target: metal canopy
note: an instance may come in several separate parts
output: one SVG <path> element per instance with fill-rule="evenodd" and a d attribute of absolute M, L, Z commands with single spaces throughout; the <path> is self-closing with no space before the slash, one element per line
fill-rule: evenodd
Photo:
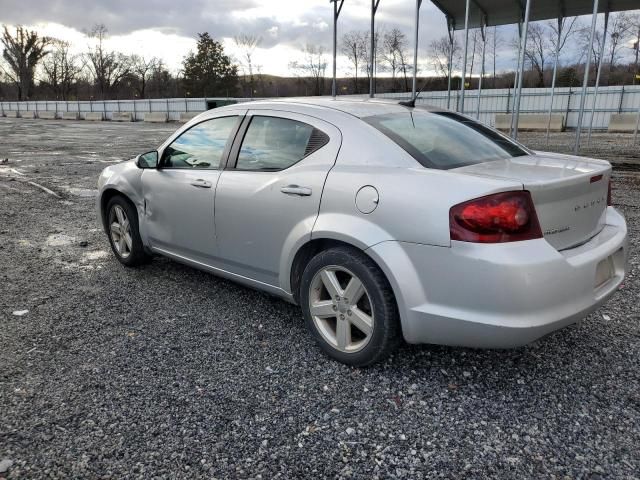
<path fill-rule="evenodd" d="M 498 26 L 518 23 L 522 21 L 524 15 L 526 0 L 472 0 L 469 15 L 469 28 L 480 28 L 483 24 L 483 16 L 486 21 L 485 26 Z M 531 3 L 530 21 L 551 20 L 560 17 L 570 17 L 584 15 L 589 15 L 593 13 L 593 0 L 537 0 Z M 454 29 L 460 30 L 465 28 L 465 2 L 460 0 L 431 0 L 433 4 L 443 12 Z M 639 0 L 611 0 L 602 2 L 597 12 L 601 13 L 633 10 L 639 8 Z"/>

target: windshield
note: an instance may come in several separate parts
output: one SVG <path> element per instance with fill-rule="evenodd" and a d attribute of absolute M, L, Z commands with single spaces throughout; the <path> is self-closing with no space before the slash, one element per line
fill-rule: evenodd
<path fill-rule="evenodd" d="M 368 123 L 386 135 L 415 158 L 419 162 L 427 168 L 450 169 L 474 164 L 532 154 L 523 147 L 505 136 L 477 122 L 452 112 L 431 112 L 415 110 L 406 113 L 379 115 L 362 118 Z"/>

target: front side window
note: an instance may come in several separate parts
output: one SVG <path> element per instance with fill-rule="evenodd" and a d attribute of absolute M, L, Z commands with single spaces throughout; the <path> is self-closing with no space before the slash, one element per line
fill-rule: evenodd
<path fill-rule="evenodd" d="M 188 130 L 181 135 L 165 149 L 163 157 L 163 168 L 219 169 L 227 141 L 237 122 L 237 116 L 229 116 L 208 120 L 198 124 Z"/>
<path fill-rule="evenodd" d="M 242 170 L 276 171 L 288 168 L 296 163 L 306 156 L 322 147 L 329 139 L 324 133 L 305 123 L 289 119 L 263 116 L 253 116 L 250 124 L 244 137 L 238 157 L 236 168 Z"/>
<path fill-rule="evenodd" d="M 450 112 L 430 112 L 415 110 L 407 113 L 371 116 L 362 119 L 386 135 L 415 158 L 419 163 L 428 168 L 449 169 L 496 160 L 506 159 L 531 154 L 527 150 L 507 137 L 463 116 Z"/>

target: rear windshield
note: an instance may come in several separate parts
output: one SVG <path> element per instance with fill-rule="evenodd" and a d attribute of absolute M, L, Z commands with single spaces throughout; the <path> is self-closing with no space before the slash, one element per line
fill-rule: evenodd
<path fill-rule="evenodd" d="M 362 119 L 386 135 L 415 158 L 419 163 L 428 168 L 449 169 L 496 160 L 506 159 L 519 156 L 530 155 L 529 151 L 506 136 L 464 116 L 450 112 L 432 112 L 413 110 L 406 113 L 371 116 Z"/>

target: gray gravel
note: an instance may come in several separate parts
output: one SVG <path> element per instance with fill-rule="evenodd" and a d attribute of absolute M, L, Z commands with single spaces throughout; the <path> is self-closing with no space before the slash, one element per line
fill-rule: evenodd
<path fill-rule="evenodd" d="M 351 369 L 326 359 L 310 340 L 297 307 L 162 258 L 136 271 L 123 268 L 111 255 L 105 235 L 98 229 L 94 209 L 95 179 L 106 163 L 131 156 L 156 145 L 177 126 L 0 119 L 0 158 L 10 158 L 0 166 L 0 467 L 0 478 L 299 478 L 304 477 L 403 478 L 640 478 L 640 349 L 638 255 L 640 204 L 640 174 L 616 172 L 614 198 L 629 222 L 632 249 L 631 270 L 624 286 L 608 304 L 577 327 L 570 327 L 525 348 L 507 351 L 480 351 L 429 346 L 405 346 L 386 363 L 367 369 Z M 57 197 L 28 182 L 50 189 Z"/>

